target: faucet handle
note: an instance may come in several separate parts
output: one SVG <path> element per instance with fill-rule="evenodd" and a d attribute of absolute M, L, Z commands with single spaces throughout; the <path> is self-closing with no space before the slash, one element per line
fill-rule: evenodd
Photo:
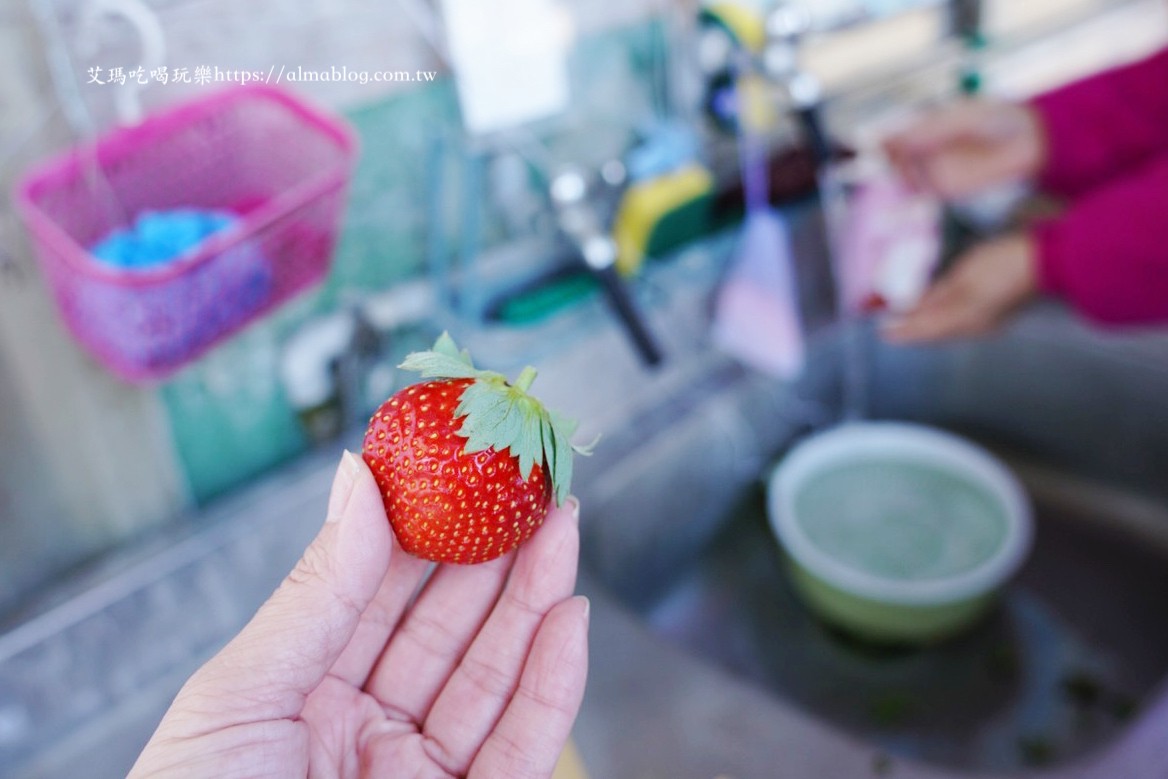
<path fill-rule="evenodd" d="M 556 213 L 557 223 L 561 231 L 573 241 L 591 267 L 595 267 L 594 262 L 615 263 L 615 249 L 606 249 L 600 245 L 603 241 L 612 242 L 603 226 L 595 203 L 589 200 L 592 180 L 591 174 L 581 166 L 573 165 L 562 169 L 552 177 L 549 189 L 550 197 Z M 606 251 L 613 256 L 609 259 L 605 258 Z"/>
<path fill-rule="evenodd" d="M 586 170 L 582 166 L 576 165 L 570 165 L 561 169 L 552 176 L 549 191 L 553 204 L 559 209 L 566 209 L 584 202 L 587 197 L 589 189 L 589 177 Z"/>
<path fill-rule="evenodd" d="M 789 0 L 774 7 L 766 18 L 767 41 L 762 56 L 762 70 L 767 77 L 784 85 L 791 101 L 798 110 L 804 110 L 818 104 L 822 96 L 822 90 L 818 79 L 802 68 L 799 56 L 803 38 L 814 29 L 814 19 L 808 6 L 794 0 Z"/>
<path fill-rule="evenodd" d="M 584 240 L 581 246 L 581 253 L 586 264 L 593 270 L 602 270 L 612 267 L 616 264 L 618 253 L 614 240 L 610 236 L 600 233 L 595 233 Z"/>
<path fill-rule="evenodd" d="M 768 14 L 765 21 L 766 34 L 769 41 L 785 41 L 792 44 L 812 30 L 813 24 L 813 18 L 810 10 L 804 3 L 793 0 L 777 4 Z"/>

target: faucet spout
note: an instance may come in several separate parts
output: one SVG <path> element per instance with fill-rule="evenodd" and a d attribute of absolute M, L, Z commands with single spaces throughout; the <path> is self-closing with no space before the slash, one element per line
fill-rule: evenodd
<path fill-rule="evenodd" d="M 663 355 L 628 287 L 615 268 L 618 254 L 613 238 L 603 229 L 596 207 L 588 201 L 588 180 L 582 169 L 571 167 L 556 175 L 551 182 L 550 192 L 560 231 L 571 241 L 588 270 L 601 285 L 610 306 L 620 322 L 641 359 L 647 366 L 657 366 L 663 361 Z"/>
<path fill-rule="evenodd" d="M 622 323 L 626 332 L 644 363 L 649 366 L 657 366 L 663 361 L 663 355 L 638 308 L 633 300 L 625 283 L 613 264 L 601 270 L 592 270 L 602 285 L 610 305 Z"/>

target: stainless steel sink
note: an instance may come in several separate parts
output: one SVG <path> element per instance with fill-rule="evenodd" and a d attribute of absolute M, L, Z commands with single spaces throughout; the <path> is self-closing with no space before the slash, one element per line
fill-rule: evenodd
<path fill-rule="evenodd" d="M 584 548 L 585 560 L 615 597 L 661 638 L 893 756 L 965 770 L 1000 771 L 1070 763 L 1106 745 L 1138 715 L 1168 671 L 1168 512 L 1052 471 L 1020 467 L 1037 508 L 1037 541 L 1033 555 L 992 616 L 966 636 L 938 647 L 915 650 L 872 647 L 835 633 L 814 619 L 798 600 L 782 572 L 782 560 L 766 520 L 763 489 L 745 469 L 737 479 L 695 456 L 697 439 L 720 436 L 712 414 L 670 431 L 645 457 L 655 474 L 629 477 L 601 508 L 591 503 L 594 519 Z M 605 536 L 621 518 L 654 534 L 614 564 Z"/>
<path fill-rule="evenodd" d="M 781 555 L 766 522 L 761 476 L 795 439 L 839 414 L 844 343 L 858 334 L 826 336 L 799 387 L 785 388 L 733 370 L 714 371 L 703 387 L 671 399 L 658 416 L 643 418 L 581 487 L 587 518 L 582 552 L 588 591 L 604 604 L 590 688 L 606 701 L 587 704 L 580 731 L 585 755 L 593 738 L 621 760 L 601 767 L 603 776 L 962 776 L 1049 770 L 1059 776 L 1162 777 L 1166 768 L 1161 746 L 1168 735 L 1168 505 L 1163 500 L 1165 418 L 1160 404 L 1167 378 L 1152 355 L 1168 353 L 1163 335 L 1105 336 L 1086 329 L 1059 309 L 1030 312 L 1001 339 L 936 349 L 893 349 L 866 335 L 870 411 L 876 415 L 915 419 L 956 428 L 999 450 L 1025 482 L 1037 511 L 1037 541 L 1033 554 L 992 615 L 968 635 L 933 649 L 899 650 L 863 645 L 822 625 L 803 608 L 783 575 Z M 1107 400 L 1107 414 L 1089 412 Z"/>

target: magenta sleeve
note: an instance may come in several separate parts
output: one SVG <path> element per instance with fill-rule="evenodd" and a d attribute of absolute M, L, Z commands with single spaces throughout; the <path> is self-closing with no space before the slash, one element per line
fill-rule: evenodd
<path fill-rule="evenodd" d="M 1131 170 L 1168 148 L 1168 48 L 1150 58 L 1091 77 L 1037 97 L 1030 102 L 1038 113 L 1046 133 L 1048 154 L 1040 183 L 1046 191 L 1065 196 L 1076 196 L 1115 176 Z"/>
<path fill-rule="evenodd" d="M 1066 298 L 1074 307 L 1088 317 L 1101 323 L 1122 324 L 1168 322 L 1168 152 L 1135 171 L 1080 198 L 1062 218 L 1043 223 L 1035 228 L 1040 286 L 1046 291 Z"/>

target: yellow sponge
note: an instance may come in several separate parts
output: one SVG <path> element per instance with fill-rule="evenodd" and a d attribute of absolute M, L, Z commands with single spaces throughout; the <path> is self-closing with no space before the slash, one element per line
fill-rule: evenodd
<path fill-rule="evenodd" d="M 707 230 L 714 187 L 714 177 L 704 166 L 691 164 L 670 173 L 632 185 L 625 192 L 617 208 L 613 231 L 618 250 L 617 269 L 623 276 L 636 275 L 647 256 L 663 253 L 701 235 Z"/>
<path fill-rule="evenodd" d="M 761 51 L 766 41 L 765 22 L 757 10 L 732 2 L 715 2 L 703 7 L 701 15 L 703 21 L 720 25 L 724 29 L 742 46 L 755 54 Z"/>

